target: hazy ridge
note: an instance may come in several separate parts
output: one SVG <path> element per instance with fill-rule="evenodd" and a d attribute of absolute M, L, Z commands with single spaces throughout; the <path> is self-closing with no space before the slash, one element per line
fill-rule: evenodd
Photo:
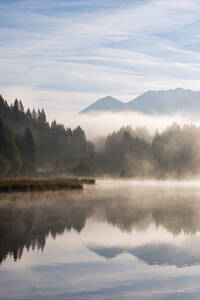
<path fill-rule="evenodd" d="M 110 96 L 107 96 L 98 100 L 81 111 L 81 113 L 104 112 L 125 112 L 130 111 L 141 112 L 147 114 L 152 114 L 157 113 L 161 114 L 180 113 L 196 115 L 200 114 L 200 92 L 197 91 L 187 90 L 180 88 L 165 90 L 155 91 L 148 91 L 142 94 L 136 98 L 126 103 L 122 102 Z"/>

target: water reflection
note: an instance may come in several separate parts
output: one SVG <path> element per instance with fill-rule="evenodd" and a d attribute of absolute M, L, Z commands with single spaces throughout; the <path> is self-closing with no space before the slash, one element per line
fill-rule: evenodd
<path fill-rule="evenodd" d="M 94 252 L 98 255 L 108 259 L 113 258 L 121 254 L 126 253 L 134 256 L 138 258 L 149 265 L 175 265 L 179 267 L 191 266 L 200 263 L 200 244 L 195 252 L 191 250 L 191 246 L 185 249 L 184 247 L 176 246 L 168 244 L 145 244 L 144 246 L 132 248 L 122 248 L 112 247 L 108 248 L 98 247 L 90 247 L 89 249 Z"/>
<path fill-rule="evenodd" d="M 74 230 L 78 233 L 82 233 L 89 219 L 94 223 L 105 224 L 121 230 L 122 236 L 114 241 L 114 245 L 100 244 L 96 241 L 92 244 L 88 243 L 87 247 L 96 254 L 105 258 L 113 258 L 125 252 L 137 257 L 148 264 L 163 264 L 176 265 L 180 267 L 200 263 L 200 248 L 199 239 L 194 241 L 194 236 L 200 229 L 200 189 L 198 186 L 194 187 L 174 186 L 147 186 L 131 184 L 127 185 L 115 183 L 102 187 L 102 184 L 89 188 L 82 192 L 64 192 L 24 194 L 1 195 L 0 208 L 0 261 L 1 263 L 10 255 L 16 260 L 22 257 L 24 249 L 44 249 L 46 240 L 49 234 L 54 238 L 58 235 L 62 235 L 66 231 Z M 141 235 L 149 230 L 154 225 L 154 230 L 150 234 L 152 237 L 161 227 L 178 239 L 179 236 L 193 236 L 187 244 L 176 244 L 174 239 L 171 244 L 166 241 L 162 242 L 162 229 L 160 236 L 154 241 L 143 241 L 140 245 L 131 246 L 131 234 L 134 230 Z M 119 245 L 122 239 L 123 234 L 128 234 L 129 237 L 124 245 Z M 191 250 L 192 242 L 194 242 L 196 251 Z M 109 234 L 105 226 L 105 236 Z"/>

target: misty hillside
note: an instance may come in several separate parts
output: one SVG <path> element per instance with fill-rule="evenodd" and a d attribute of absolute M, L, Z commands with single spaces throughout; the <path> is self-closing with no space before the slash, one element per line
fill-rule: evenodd
<path fill-rule="evenodd" d="M 165 90 L 155 91 L 148 91 L 139 96 L 128 103 L 124 103 L 117 100 L 111 97 L 107 97 L 99 100 L 82 111 L 84 113 L 99 111 L 105 112 L 128 111 L 133 111 L 140 112 L 148 114 L 158 113 L 163 114 L 178 113 L 176 112 L 198 115 L 200 114 L 200 92 L 196 92 L 194 91 L 178 88 L 176 89 Z"/>
<path fill-rule="evenodd" d="M 42 109 L 29 111 L 30 109 L 25 110 L 21 101 L 15 100 L 13 104 L 9 104 L 0 95 L 0 177 L 21 177 L 26 176 L 39 177 L 71 175 L 82 176 L 108 176 L 127 178 L 157 178 L 161 179 L 172 178 L 188 178 L 200 176 L 200 157 L 199 153 L 200 145 L 200 127 L 193 125 L 184 125 L 182 127 L 175 123 L 168 127 L 161 133 L 150 134 L 148 130 L 144 127 L 134 129 L 129 126 L 124 127 L 103 137 L 104 141 L 100 151 L 96 151 L 94 144 L 87 140 L 84 130 L 79 125 L 75 129 L 65 128 L 62 124 L 58 124 L 55 120 L 50 123 L 47 121 L 45 111 Z M 105 125 L 101 124 L 102 130 Z"/>
<path fill-rule="evenodd" d="M 88 174 L 88 170 L 92 165 L 90 161 L 94 151 L 94 146 L 86 138 L 85 133 L 79 125 L 76 129 L 66 128 L 62 124 L 58 124 L 55 120 L 50 123 L 47 121 L 45 112 L 43 109 L 36 111 L 34 108 L 31 112 L 30 109 L 25 110 L 21 101 L 15 100 L 13 104 L 9 105 L 0 94 L 0 177 L 30 176 L 55 174 L 58 169 L 60 173 L 67 172 L 73 174 L 81 173 L 80 169 Z"/>

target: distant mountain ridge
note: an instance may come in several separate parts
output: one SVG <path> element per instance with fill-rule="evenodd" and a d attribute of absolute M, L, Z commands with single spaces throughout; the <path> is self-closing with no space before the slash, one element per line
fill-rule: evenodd
<path fill-rule="evenodd" d="M 86 113 L 94 111 L 111 111 L 109 112 L 118 111 L 122 111 L 124 106 L 124 103 L 110 96 L 107 96 L 98 100 L 94 103 L 92 104 L 82 111 L 80 112 L 82 113 Z"/>
<path fill-rule="evenodd" d="M 110 96 L 105 97 L 100 99 L 83 110 L 82 109 L 81 113 L 104 112 L 119 112 L 130 111 L 141 112 L 147 114 L 152 114 L 157 113 L 161 114 L 182 113 L 194 114 L 196 115 L 200 114 L 200 92 L 198 91 L 187 90 L 180 88 L 175 89 L 154 91 L 148 91 L 142 94 L 129 102 L 125 103 L 114 98 Z"/>

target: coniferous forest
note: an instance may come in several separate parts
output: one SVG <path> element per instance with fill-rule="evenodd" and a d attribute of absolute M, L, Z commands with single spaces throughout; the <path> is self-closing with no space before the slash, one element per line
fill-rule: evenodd
<path fill-rule="evenodd" d="M 1 177 L 18 176 L 30 176 L 55 174 L 56 172 L 63 173 L 78 173 L 81 167 L 83 172 L 90 174 L 92 172 L 88 168 L 94 152 L 94 148 L 92 144 L 86 140 L 84 131 L 79 127 L 73 130 L 69 128 L 65 129 L 63 125 L 57 124 L 55 120 L 50 124 L 47 122 L 45 113 L 43 109 L 37 111 L 28 109 L 25 111 L 22 103 L 16 99 L 13 105 L 10 105 L 0 96 L 0 173 Z"/>
<path fill-rule="evenodd" d="M 174 123 L 161 133 L 156 132 L 152 137 L 146 128 L 137 128 L 133 130 L 131 127 L 124 127 L 102 139 L 100 149 L 93 143 L 87 140 L 85 132 L 79 126 L 74 129 L 67 128 L 53 120 L 51 124 L 47 121 L 44 109 L 38 111 L 27 109 L 25 112 L 22 102 L 16 99 L 13 104 L 9 105 L 0 95 L 0 177 L 20 177 L 27 176 L 31 177 L 44 176 L 76 175 L 77 176 L 105 176 L 124 177 L 147 178 L 180 178 L 200 175 L 200 128 L 193 125 L 186 125 L 182 127 Z"/>

